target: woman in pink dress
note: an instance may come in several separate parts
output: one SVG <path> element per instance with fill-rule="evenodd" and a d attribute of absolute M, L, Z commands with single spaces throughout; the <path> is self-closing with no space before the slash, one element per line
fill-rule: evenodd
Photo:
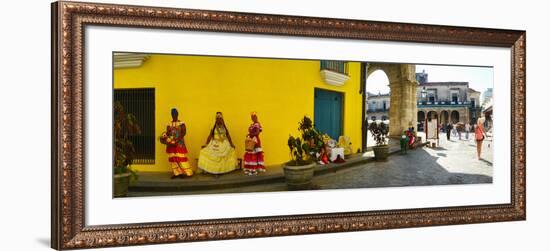
<path fill-rule="evenodd" d="M 244 173 L 248 175 L 255 175 L 259 172 L 263 172 L 265 171 L 263 150 L 261 145 L 261 141 L 258 135 L 262 132 L 262 128 L 258 120 L 257 115 L 254 111 L 251 115 L 251 118 L 253 122 L 248 129 L 248 134 L 245 143 L 244 166 Z"/>

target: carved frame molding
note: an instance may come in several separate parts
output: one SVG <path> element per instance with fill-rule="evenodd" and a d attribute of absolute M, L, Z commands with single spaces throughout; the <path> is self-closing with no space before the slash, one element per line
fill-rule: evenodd
<path fill-rule="evenodd" d="M 52 212 L 52 248 L 59 249 L 92 248 L 99 247 L 225 239 L 275 236 L 414 227 L 522 220 L 526 220 L 526 171 L 525 167 L 526 133 L 525 87 L 526 83 L 526 35 L 524 31 L 370 21 L 260 14 L 103 4 L 68 2 L 54 2 L 52 6 Z M 511 70 L 512 92 L 511 120 L 512 124 L 511 161 L 511 204 L 506 204 L 417 209 L 409 209 L 282 216 L 172 222 L 143 223 L 97 226 L 85 226 L 84 181 L 84 121 L 83 66 L 84 59 L 83 50 L 83 32 L 86 25 L 100 25 L 221 32 L 250 33 L 328 38 L 354 39 L 506 47 L 512 50 Z"/>

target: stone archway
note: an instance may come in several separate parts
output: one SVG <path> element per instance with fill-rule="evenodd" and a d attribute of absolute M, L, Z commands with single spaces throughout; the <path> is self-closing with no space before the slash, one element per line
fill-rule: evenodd
<path fill-rule="evenodd" d="M 424 125 L 426 117 L 426 115 L 424 111 L 418 111 L 417 114 L 417 131 L 424 131 Z"/>
<path fill-rule="evenodd" d="M 417 114 L 417 121 L 422 122 L 426 119 L 426 115 L 424 111 L 418 111 Z"/>
<path fill-rule="evenodd" d="M 400 137 L 403 131 L 408 129 L 410 127 L 416 127 L 417 123 L 417 89 L 418 83 L 416 80 L 416 67 L 412 64 L 397 64 L 375 63 L 367 63 L 366 77 L 378 70 L 382 70 L 388 78 L 390 85 L 389 128 L 389 133 L 390 137 Z"/>
<path fill-rule="evenodd" d="M 447 124 L 449 121 L 449 112 L 445 110 L 443 111 L 441 111 L 440 118 L 440 123 Z"/>
<path fill-rule="evenodd" d="M 435 111 L 429 111 L 427 114 L 427 118 L 430 119 L 438 119 L 438 117 L 439 117 L 437 112 Z"/>
<path fill-rule="evenodd" d="M 450 115 L 451 122 L 454 124 L 459 122 L 460 118 L 460 113 L 458 111 L 454 110 L 453 110 Z"/>

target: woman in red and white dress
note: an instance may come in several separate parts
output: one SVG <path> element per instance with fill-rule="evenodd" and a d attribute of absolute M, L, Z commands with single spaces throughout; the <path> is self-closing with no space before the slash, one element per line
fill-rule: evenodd
<path fill-rule="evenodd" d="M 185 124 L 178 119 L 178 111 L 174 107 L 171 111 L 172 121 L 168 124 L 166 130 L 166 134 L 161 135 L 161 142 L 163 142 L 167 145 L 166 150 L 167 155 L 168 153 L 168 160 L 171 166 L 173 173 L 172 179 L 175 178 L 182 178 L 193 175 L 193 172 L 189 164 L 187 154 L 188 152 L 185 144 L 184 137 L 186 134 L 186 128 Z"/>
<path fill-rule="evenodd" d="M 246 144 L 244 158 L 244 173 L 248 175 L 255 175 L 259 172 L 265 172 L 264 159 L 264 155 L 259 135 L 262 131 L 262 127 L 258 121 L 257 114 L 254 112 L 250 115 L 253 122 L 250 126 L 249 125 L 247 138 L 245 144 Z"/>

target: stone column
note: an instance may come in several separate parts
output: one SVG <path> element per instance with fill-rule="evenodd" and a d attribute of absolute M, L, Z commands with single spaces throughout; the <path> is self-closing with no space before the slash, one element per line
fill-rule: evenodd
<path fill-rule="evenodd" d="M 389 137 L 399 137 L 401 134 L 401 127 L 402 129 L 401 120 L 401 112 L 403 108 L 402 91 L 402 85 L 400 81 L 395 81 L 390 83 L 390 104 L 389 114 L 390 120 Z"/>
<path fill-rule="evenodd" d="M 470 114 L 469 114 L 470 112 L 468 108 L 467 107 L 460 109 L 460 122 L 467 123 L 471 122 L 470 121 Z"/>
<path fill-rule="evenodd" d="M 416 81 L 405 80 L 400 83 L 402 93 L 401 94 L 402 99 L 400 100 L 401 104 L 400 117 L 400 125 L 399 136 L 405 130 L 407 130 L 410 126 L 417 127 L 416 122 L 417 124 L 417 102 L 416 91 L 417 85 Z"/>
<path fill-rule="evenodd" d="M 400 137 L 403 131 L 408 129 L 411 125 L 417 130 L 417 89 L 418 83 L 416 82 L 415 71 L 415 65 L 402 64 L 393 69 L 392 73 L 389 77 L 390 81 L 391 96 L 390 117 L 390 131 L 389 133 L 390 137 Z"/>
<path fill-rule="evenodd" d="M 409 112 L 411 115 L 411 120 L 410 122 L 416 131 L 418 130 L 417 125 L 418 119 L 417 115 L 418 111 L 417 104 L 417 88 L 418 84 L 415 80 L 414 82 L 408 82 L 410 99 L 410 105 L 412 109 L 410 110 L 413 110 Z"/>

